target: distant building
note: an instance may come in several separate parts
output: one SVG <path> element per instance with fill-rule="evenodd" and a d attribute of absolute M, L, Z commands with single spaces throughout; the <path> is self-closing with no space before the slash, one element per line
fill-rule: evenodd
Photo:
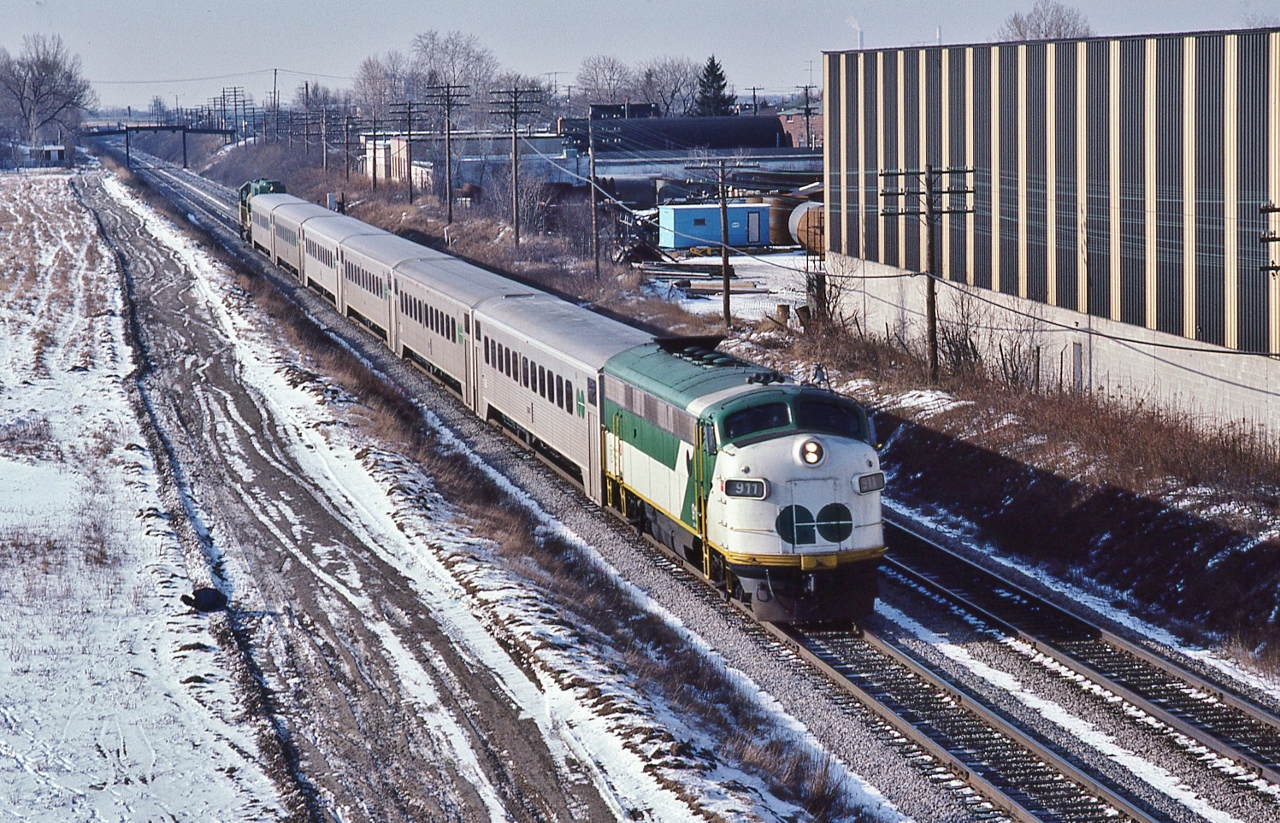
<path fill-rule="evenodd" d="M 678 249 L 720 244 L 722 236 L 720 207 L 718 203 L 691 205 L 664 205 L 659 207 L 659 247 L 666 249 Z M 728 219 L 728 244 L 736 248 L 765 245 L 769 243 L 770 204 L 765 203 L 731 203 L 727 205 Z"/>
<path fill-rule="evenodd" d="M 1231 31 L 837 52 L 824 55 L 825 102 L 833 117 L 825 123 L 828 262 L 839 266 L 933 272 L 1013 311 L 992 323 L 1038 327 L 1036 382 L 1134 394 L 1210 411 L 1221 419 L 1262 421 L 1280 431 L 1280 244 L 1280 156 L 1280 28 Z M 903 212 L 923 208 L 918 197 L 896 197 L 887 209 L 884 189 L 920 191 L 919 175 L 884 180 L 881 172 L 921 170 L 927 166 L 973 171 L 937 180 L 939 189 L 973 190 L 971 195 L 942 194 L 936 204 L 957 210 L 939 219 L 932 261 L 927 260 L 924 221 Z M 867 278 L 859 284 L 861 306 L 884 307 L 885 319 L 902 326 L 923 315 L 921 278 Z"/>
<path fill-rule="evenodd" d="M 597 154 L 595 171 L 605 189 L 631 208 L 648 208 L 669 201 L 701 196 L 714 174 L 690 170 L 689 166 L 719 160 L 750 162 L 755 168 L 743 172 L 765 182 L 775 175 L 784 180 L 819 180 L 823 161 L 821 152 L 793 148 L 777 117 L 644 118 L 595 120 L 593 126 Z M 553 187 L 563 193 L 585 193 L 589 167 L 585 119 L 564 119 L 556 132 L 538 132 L 520 136 L 521 180 Z M 497 132 L 460 132 L 452 135 L 454 189 L 469 185 L 473 192 L 483 192 L 510 174 L 510 135 Z M 404 182 L 408 176 L 407 135 L 400 133 L 380 133 L 375 140 L 362 134 L 362 171 L 368 177 L 376 171 L 378 180 Z M 412 149 L 413 180 L 418 189 L 443 193 L 443 137 L 438 133 L 414 133 Z"/>
<path fill-rule="evenodd" d="M 622 119 L 595 122 L 593 129 L 597 153 L 616 152 L 679 151 L 744 149 L 773 149 L 792 148 L 803 144 L 793 142 L 776 117 L 725 116 L 721 117 L 673 117 Z M 577 139 L 577 149 L 586 152 L 587 123 L 586 119 L 565 119 L 560 122 L 560 132 Z"/>
<path fill-rule="evenodd" d="M 659 105 L 648 103 L 637 103 L 625 102 L 621 104 L 590 104 L 590 115 L 592 120 L 607 120 L 653 118 L 663 116 Z"/>
<path fill-rule="evenodd" d="M 777 113 L 780 124 L 789 137 L 793 146 L 820 150 L 824 144 L 823 134 L 824 130 L 823 111 L 821 101 L 814 101 L 809 107 L 809 115 L 806 119 L 804 106 L 783 107 Z"/>

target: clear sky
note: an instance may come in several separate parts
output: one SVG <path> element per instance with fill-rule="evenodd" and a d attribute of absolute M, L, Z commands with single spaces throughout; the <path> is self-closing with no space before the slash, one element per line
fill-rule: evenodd
<path fill-rule="evenodd" d="M 1034 0 L 636 0 L 363 0 L 7 0 L 0 0 L 0 45 L 15 54 L 25 34 L 59 34 L 81 61 L 104 106 L 146 107 L 155 94 L 185 107 L 203 104 L 226 86 L 241 86 L 259 101 L 271 93 L 272 69 L 279 68 L 282 97 L 287 100 L 304 79 L 313 78 L 331 86 L 345 86 L 364 56 L 394 49 L 408 52 L 413 35 L 426 30 L 459 30 L 477 35 L 506 68 L 533 75 L 557 72 L 560 87 L 570 83 L 583 57 L 607 53 L 631 63 L 659 55 L 685 55 L 701 61 L 714 52 L 740 94 L 753 85 L 779 95 L 811 81 L 821 84 L 820 52 L 856 48 L 860 28 L 867 49 L 935 42 L 940 26 L 942 43 L 989 41 L 1008 14 L 1029 10 Z M 1084 12 L 1097 33 L 1104 35 L 1238 28 L 1251 16 L 1280 26 L 1280 0 L 1066 0 Z"/>

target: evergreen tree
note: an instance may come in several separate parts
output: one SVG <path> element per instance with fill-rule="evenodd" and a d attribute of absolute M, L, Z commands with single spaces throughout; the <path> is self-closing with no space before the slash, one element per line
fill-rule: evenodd
<path fill-rule="evenodd" d="M 698 89 L 694 107 L 694 114 L 698 116 L 723 116 L 732 114 L 735 97 L 726 91 L 727 83 L 722 67 L 712 54 L 703 68 L 698 80 Z"/>

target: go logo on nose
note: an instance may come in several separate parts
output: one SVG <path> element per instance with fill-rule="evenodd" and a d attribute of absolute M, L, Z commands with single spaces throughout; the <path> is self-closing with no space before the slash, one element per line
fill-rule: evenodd
<path fill-rule="evenodd" d="M 849 538 L 853 530 L 853 522 L 851 512 L 847 506 L 836 502 L 823 507 L 816 518 L 806 507 L 798 505 L 788 506 L 781 511 L 775 522 L 775 529 L 785 541 L 794 545 L 811 545 L 816 543 L 819 535 L 825 542 L 840 543 Z"/>

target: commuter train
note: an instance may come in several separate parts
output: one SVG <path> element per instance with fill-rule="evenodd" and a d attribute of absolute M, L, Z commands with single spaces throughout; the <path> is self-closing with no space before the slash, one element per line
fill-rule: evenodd
<path fill-rule="evenodd" d="M 726 596 L 735 598 L 763 622 L 818 622 L 855 620 L 873 610 L 877 570 L 884 552 L 880 496 L 884 484 L 871 423 L 863 407 L 826 389 L 797 383 L 776 372 L 716 350 L 721 337 L 657 337 L 567 301 L 282 192 L 274 181 L 253 181 L 240 188 L 242 235 L 253 247 L 383 342 L 391 351 L 433 376 L 479 416 L 505 428 L 578 484 L 590 500 L 616 513 L 690 563 Z"/>

